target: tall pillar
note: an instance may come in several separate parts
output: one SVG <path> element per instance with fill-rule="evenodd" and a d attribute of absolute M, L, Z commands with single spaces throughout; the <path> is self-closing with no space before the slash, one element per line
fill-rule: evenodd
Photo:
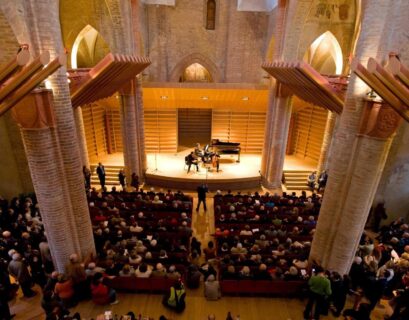
<path fill-rule="evenodd" d="M 311 259 L 318 261 L 328 269 L 337 271 L 342 274 L 347 273 L 351 264 L 358 246 L 369 212 L 386 160 L 395 132 L 401 122 L 401 118 L 391 107 L 371 102 L 364 102 L 365 107 L 369 113 L 364 113 L 363 126 L 356 136 L 352 150 L 352 155 L 345 175 L 347 179 L 345 186 L 345 196 L 339 199 L 337 206 L 342 214 L 335 217 L 331 224 L 337 226 L 332 236 L 325 241 L 316 241 L 315 235 L 311 252 Z M 317 232 L 321 233 L 325 230 L 331 230 L 331 225 L 324 225 L 327 219 L 318 222 Z"/>
<path fill-rule="evenodd" d="M 323 171 L 327 169 L 331 146 L 332 143 L 337 115 L 333 112 L 329 111 L 328 114 L 325 129 L 323 140 L 321 148 L 320 156 L 317 167 L 318 176 Z"/>
<path fill-rule="evenodd" d="M 82 107 L 78 107 L 74 109 L 74 113 L 75 121 L 78 137 L 78 143 L 80 151 L 81 162 L 83 166 L 90 168 L 86 138 L 82 112 Z"/>
<path fill-rule="evenodd" d="M 143 96 L 142 83 L 142 76 L 138 75 L 136 79 L 136 102 L 137 109 L 136 116 L 138 124 L 137 128 L 138 130 L 137 134 L 138 136 L 139 157 L 140 165 L 139 172 L 139 176 L 143 182 L 144 178 L 144 174 L 147 168 L 147 162 L 145 144 L 144 118 Z"/>
<path fill-rule="evenodd" d="M 291 114 L 291 97 L 283 92 L 283 88 L 277 81 L 273 81 L 269 96 L 269 103 L 266 116 L 265 137 L 261 163 L 261 168 L 260 172 L 262 177 L 263 185 L 268 188 L 274 189 L 281 188 L 281 182 L 287 142 L 289 125 Z M 285 24 L 287 0 L 279 0 L 276 13 L 276 22 L 274 35 L 275 41 L 273 60 L 277 60 L 281 57 L 282 53 L 285 29 Z"/>
<path fill-rule="evenodd" d="M 310 259 L 344 274 L 348 271 L 355 254 L 355 250 L 363 230 L 365 221 L 369 212 L 390 145 L 391 138 L 394 134 L 377 136 L 371 133 L 361 133 L 360 125 L 366 106 L 362 99 L 370 89 L 356 75 L 352 73 L 346 94 L 345 105 L 337 129 L 336 137 L 333 143 L 332 157 L 329 164 L 329 176 L 323 201 L 311 250 Z M 399 2 L 399 5 L 391 7 L 382 0 L 368 0 L 363 2 L 361 32 L 357 44 L 355 56 L 365 66 L 370 56 L 382 61 L 386 58 L 388 51 L 396 51 L 401 42 L 398 37 L 390 37 L 387 35 L 397 34 L 397 30 L 405 30 L 408 26 L 408 21 L 403 6 L 409 7 L 408 2 Z M 376 123 L 380 128 L 389 126 L 389 119 L 378 118 Z M 394 116 L 391 117 L 395 126 Z"/>
<path fill-rule="evenodd" d="M 60 145 L 54 119 L 51 95 L 50 90 L 42 90 L 27 97 L 21 105 L 15 106 L 12 110 L 13 116 L 19 125 L 29 166 L 30 172 L 44 225 L 55 266 L 59 272 L 63 272 L 70 255 L 81 250 L 74 217 L 71 213 L 72 207 L 68 193 L 68 189 Z M 33 112 L 25 112 L 28 105 Z"/>
<path fill-rule="evenodd" d="M 281 188 L 281 184 L 288 137 L 288 133 L 291 115 L 291 96 L 283 91 L 281 85 L 277 84 L 273 95 L 270 95 L 269 104 L 269 110 L 271 110 L 269 114 L 270 126 L 270 131 L 266 133 L 266 138 L 265 147 L 263 151 L 262 162 L 264 165 L 261 172 L 264 186 L 271 189 L 277 189 Z M 268 154 L 270 158 L 266 158 Z"/>
<path fill-rule="evenodd" d="M 64 180 L 65 187 L 60 190 L 56 189 L 52 192 L 62 192 L 64 198 L 68 199 L 70 205 L 65 207 L 63 213 L 69 220 L 73 219 L 75 226 L 72 230 L 74 239 L 78 238 L 79 247 L 67 243 L 63 247 L 60 242 L 55 246 L 54 255 L 59 249 L 65 252 L 66 248 L 76 247 L 76 252 L 82 257 L 95 252 L 95 248 L 91 222 L 84 187 L 84 181 L 82 171 L 82 165 L 78 143 L 78 138 L 65 67 L 62 67 L 48 78 L 53 92 L 55 119 L 55 130 L 62 161 L 60 165 L 65 175 L 58 177 L 53 175 L 53 179 Z M 64 51 L 61 35 L 61 28 L 59 18 L 59 1 L 49 0 L 29 0 L 22 2 L 8 2 L 2 9 L 7 11 L 7 16 L 19 42 L 29 44 L 30 51 L 34 57 L 45 51 L 49 51 L 52 60 Z M 13 19 L 16 15 L 26 17 L 18 23 Z M 38 176 L 36 172 L 31 172 L 32 177 Z M 21 23 L 25 24 L 27 28 L 21 28 Z M 39 201 L 40 209 L 43 210 L 41 201 Z M 64 228 L 63 223 L 59 228 Z"/>
<path fill-rule="evenodd" d="M 126 170 L 126 174 L 129 183 L 131 180 L 131 174 L 134 173 L 141 177 L 140 162 L 141 158 L 139 150 L 138 137 L 138 127 L 139 125 L 137 115 L 136 86 L 135 81 L 131 81 L 125 86 L 124 86 L 119 95 L 120 97 L 120 113 L 122 125 L 123 146 L 124 152 L 124 159 Z"/>

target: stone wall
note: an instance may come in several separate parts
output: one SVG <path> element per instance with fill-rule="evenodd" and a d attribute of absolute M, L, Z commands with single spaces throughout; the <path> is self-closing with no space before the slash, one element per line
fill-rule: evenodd
<path fill-rule="evenodd" d="M 198 62 L 211 69 L 211 65 L 215 65 L 221 82 L 247 82 L 258 83 L 262 81 L 262 71 L 260 66 L 264 59 L 269 39 L 267 40 L 269 16 L 272 14 L 248 12 L 238 12 L 234 1 L 216 1 L 216 25 L 215 30 L 205 30 L 206 9 L 204 0 L 178 0 L 175 7 L 161 6 L 146 6 L 147 36 L 145 40 L 146 54 L 150 56 L 152 64 L 147 71 L 151 81 L 177 81 L 182 70 L 194 62 Z M 198 56 L 202 57 L 202 61 L 194 60 Z"/>

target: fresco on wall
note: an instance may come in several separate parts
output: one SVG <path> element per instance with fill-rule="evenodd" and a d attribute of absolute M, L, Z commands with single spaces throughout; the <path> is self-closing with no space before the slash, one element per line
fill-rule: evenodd
<path fill-rule="evenodd" d="M 310 15 L 310 19 L 320 21 L 331 20 L 335 22 L 345 22 L 354 21 L 355 17 L 355 1 L 347 0 L 319 0 L 315 1 L 312 9 L 313 15 Z"/>

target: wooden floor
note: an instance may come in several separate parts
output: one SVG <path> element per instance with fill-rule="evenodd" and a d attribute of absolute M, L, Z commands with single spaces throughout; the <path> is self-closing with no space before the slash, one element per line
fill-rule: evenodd
<path fill-rule="evenodd" d="M 112 306 L 97 306 L 90 302 L 83 302 L 70 311 L 74 312 L 79 311 L 83 319 L 96 319 L 96 316 L 107 310 L 112 310 L 114 314 L 122 315 L 132 310 L 137 315 L 150 316 L 157 320 L 162 314 L 171 319 L 206 320 L 208 314 L 215 314 L 217 320 L 224 320 L 228 311 L 231 311 L 233 315 L 240 315 L 240 320 L 298 320 L 303 319 L 302 312 L 306 302 L 299 299 L 256 297 L 223 297 L 218 301 L 207 301 L 203 296 L 203 285 L 197 290 L 187 290 L 186 309 L 182 314 L 176 314 L 164 308 L 161 303 L 162 295 L 118 293 L 119 304 Z M 206 213 L 201 209 L 198 214 L 194 213 L 193 218 L 193 228 L 194 234 L 202 243 L 203 248 L 210 238 L 210 234 L 214 232 L 213 200 L 209 194 L 208 205 L 208 212 Z M 11 303 L 11 311 L 17 314 L 16 319 L 45 319 L 40 304 L 41 297 L 38 295 L 30 300 L 18 297 Z M 370 319 L 377 320 L 382 319 L 388 307 L 377 308 Z M 332 315 L 321 319 L 335 319 Z M 352 305 L 349 300 L 347 306 Z M 195 204 L 198 199 L 194 198 Z"/>

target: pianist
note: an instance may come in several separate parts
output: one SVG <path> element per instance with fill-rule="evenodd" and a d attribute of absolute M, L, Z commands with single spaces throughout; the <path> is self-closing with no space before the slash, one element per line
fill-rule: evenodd
<path fill-rule="evenodd" d="M 192 164 L 196 166 L 197 172 L 199 172 L 198 160 L 194 152 L 192 151 L 189 155 L 185 157 L 185 161 L 188 166 L 187 174 L 188 172 L 189 174 Z"/>

